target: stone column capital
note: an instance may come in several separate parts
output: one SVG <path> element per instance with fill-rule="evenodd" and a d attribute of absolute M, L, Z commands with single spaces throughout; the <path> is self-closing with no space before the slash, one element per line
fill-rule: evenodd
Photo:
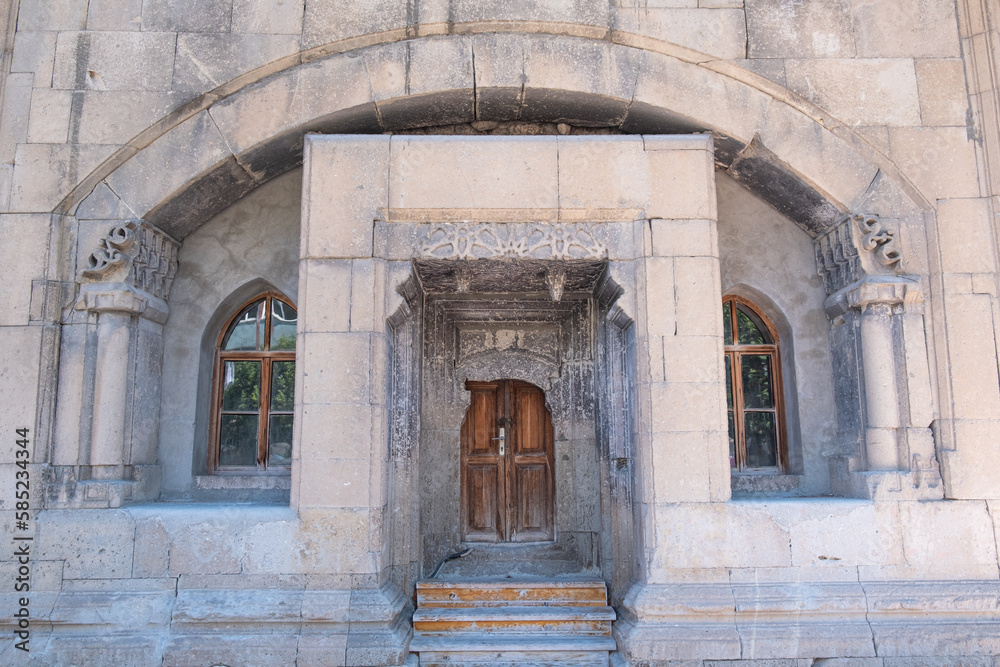
<path fill-rule="evenodd" d="M 113 312 L 139 316 L 161 325 L 166 321 L 169 309 L 165 301 L 154 296 L 136 289 L 127 283 L 118 282 L 116 283 L 90 283 L 83 286 L 76 306 L 77 310 L 85 310 L 96 313 Z"/>
<path fill-rule="evenodd" d="M 852 309 L 863 312 L 875 310 L 884 310 L 888 315 L 892 308 L 904 304 L 911 306 L 918 306 L 924 302 L 919 284 L 916 280 L 906 277 L 877 276 L 864 278 L 830 295 L 825 302 L 825 310 L 831 319 L 844 315 L 847 311 Z"/>
<path fill-rule="evenodd" d="M 853 286 L 846 292 L 846 297 L 849 307 L 861 310 L 877 305 L 891 306 L 903 303 L 906 291 L 906 284 L 898 281 L 874 281 L 864 280 Z"/>

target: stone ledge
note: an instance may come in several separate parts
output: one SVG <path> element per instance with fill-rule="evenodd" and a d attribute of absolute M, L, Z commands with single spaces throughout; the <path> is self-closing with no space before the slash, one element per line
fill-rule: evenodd
<path fill-rule="evenodd" d="M 732 492 L 734 498 L 743 498 L 765 496 L 783 496 L 794 495 L 800 485 L 802 479 L 802 475 L 768 474 L 733 474 L 732 479 Z"/>
<path fill-rule="evenodd" d="M 273 490 L 291 490 L 291 477 L 287 475 L 202 475 L 195 477 L 195 488 L 202 490 L 228 490 L 232 489 Z"/>

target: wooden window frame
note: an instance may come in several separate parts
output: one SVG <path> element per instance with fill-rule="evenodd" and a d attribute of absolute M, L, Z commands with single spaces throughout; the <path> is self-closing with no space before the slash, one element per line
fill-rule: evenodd
<path fill-rule="evenodd" d="M 780 340 L 778 333 L 772 322 L 753 301 L 735 295 L 723 297 L 722 306 L 731 301 L 730 314 L 734 345 L 724 345 L 724 356 L 729 359 L 729 371 L 733 397 L 733 406 L 735 433 L 735 466 L 731 466 L 732 474 L 786 474 L 789 469 L 787 438 L 784 405 L 784 390 L 782 378 Z M 746 466 L 746 458 L 745 423 L 743 403 L 742 373 L 737 371 L 741 368 L 741 359 L 743 355 L 767 355 L 771 358 L 776 426 L 777 466 L 751 468 Z M 737 318 L 737 303 L 755 314 L 764 325 L 773 342 L 765 345 L 739 345 Z"/>
<path fill-rule="evenodd" d="M 239 305 L 222 326 L 216 342 L 212 385 L 210 429 L 210 442 L 208 458 L 208 470 L 213 475 L 269 475 L 290 476 L 290 466 L 268 466 L 268 431 L 271 414 L 282 415 L 290 411 L 270 411 L 272 365 L 277 361 L 295 361 L 296 354 L 294 350 L 270 351 L 272 301 L 278 300 L 297 312 L 296 305 L 278 292 L 270 291 L 256 295 Z M 223 391 L 223 368 L 226 361 L 261 361 L 260 395 L 258 409 L 258 436 L 256 466 L 223 466 L 219 464 Z M 261 300 L 265 300 L 264 351 L 223 351 L 225 339 L 235 321 L 250 305 Z"/>

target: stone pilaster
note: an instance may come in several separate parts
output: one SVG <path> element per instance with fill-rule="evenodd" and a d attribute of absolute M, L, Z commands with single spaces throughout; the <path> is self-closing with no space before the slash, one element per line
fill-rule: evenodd
<path fill-rule="evenodd" d="M 850 215 L 816 241 L 817 265 L 829 293 L 825 308 L 834 328 L 831 338 L 834 355 L 838 357 L 837 398 L 842 454 L 831 461 L 834 491 L 841 494 L 869 498 L 940 498 L 941 490 L 930 433 L 924 404 L 929 389 L 926 371 L 926 350 L 922 335 L 914 335 L 914 325 L 923 331 L 922 296 L 919 278 L 900 273 L 901 255 L 893 234 L 875 215 Z"/>
<path fill-rule="evenodd" d="M 88 259 L 89 266 L 80 273 L 81 286 L 75 309 L 86 313 L 96 344 L 88 348 L 87 366 L 92 368 L 92 408 L 79 416 L 83 425 L 89 420 L 89 442 L 80 447 L 75 466 L 56 468 L 48 491 L 49 507 L 115 507 L 129 501 L 155 498 L 159 488 L 159 468 L 156 461 L 156 442 L 148 443 L 150 424 L 158 421 L 162 328 L 169 311 L 166 301 L 177 265 L 177 242 L 143 220 L 129 220 L 113 226 Z M 143 433 L 135 432 L 141 422 Z"/>

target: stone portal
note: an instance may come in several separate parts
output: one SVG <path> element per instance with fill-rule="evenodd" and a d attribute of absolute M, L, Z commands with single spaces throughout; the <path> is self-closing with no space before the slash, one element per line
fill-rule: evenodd
<path fill-rule="evenodd" d="M 656 577 L 665 556 L 661 508 L 683 501 L 726 501 L 730 493 L 721 365 L 722 333 L 718 309 L 705 306 L 721 300 L 717 244 L 713 149 L 709 136 L 481 137 L 319 136 L 306 137 L 300 280 L 300 371 L 292 503 L 304 519 L 367 525 L 368 542 L 345 541 L 337 555 L 377 586 L 395 583 L 407 598 L 444 556 L 474 542 L 485 575 L 585 573 L 609 583 L 610 602 L 617 604 L 639 583 Z M 528 494 L 507 493 L 544 510 L 538 515 L 504 507 L 498 486 L 496 523 L 491 525 L 481 502 L 479 518 L 463 515 L 462 425 L 480 383 L 503 380 L 535 387 L 551 420 L 551 450 Z M 666 377 L 666 355 L 680 350 L 698 377 Z M 495 545 L 473 541 L 491 532 Z M 462 558 L 454 568 L 478 566 Z M 516 471 L 503 487 L 516 487 Z"/>

